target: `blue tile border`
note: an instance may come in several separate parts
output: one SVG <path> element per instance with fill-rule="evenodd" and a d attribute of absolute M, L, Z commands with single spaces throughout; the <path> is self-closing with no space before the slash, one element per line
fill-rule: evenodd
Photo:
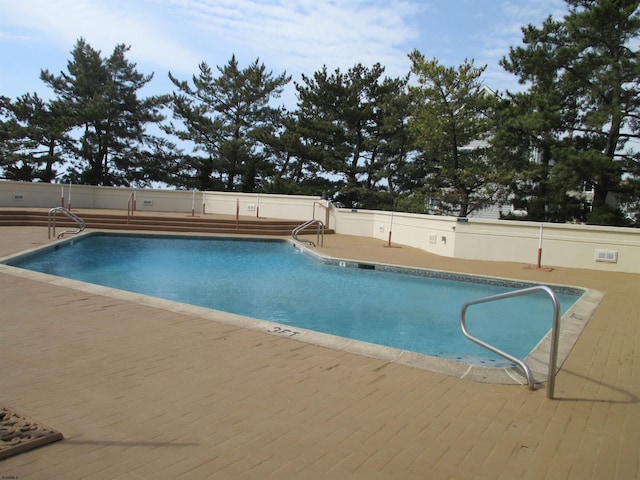
<path fill-rule="evenodd" d="M 328 257 L 322 256 L 306 248 L 300 246 L 294 243 L 294 247 L 299 248 L 321 263 L 350 268 L 355 268 L 374 269 L 378 271 L 441 279 L 497 286 L 518 289 L 526 288 L 543 284 L 540 283 L 509 279 L 468 274 L 395 265 L 366 262 Z M 571 295 L 580 296 L 584 294 L 587 290 L 578 287 L 559 285 L 553 285 L 549 286 L 557 293 Z"/>

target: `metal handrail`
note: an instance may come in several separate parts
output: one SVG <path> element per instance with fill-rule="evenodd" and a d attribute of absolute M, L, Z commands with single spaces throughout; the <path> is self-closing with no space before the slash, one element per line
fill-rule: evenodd
<path fill-rule="evenodd" d="M 534 390 L 534 381 L 532 372 L 528 365 L 523 361 L 471 335 L 466 328 L 466 321 L 465 317 L 467 308 L 472 305 L 541 292 L 547 293 L 550 297 L 553 303 L 554 309 L 548 374 L 547 391 L 547 397 L 553 400 L 554 394 L 559 334 L 560 304 L 555 294 L 552 289 L 546 286 L 535 286 L 519 290 L 468 301 L 462 307 L 460 319 L 461 327 L 464 335 L 472 341 L 507 359 L 520 366 L 525 373 L 527 379 L 529 390 Z"/>
<path fill-rule="evenodd" d="M 314 201 L 313 206 L 313 212 L 312 217 L 315 218 L 315 208 L 316 204 L 325 209 L 325 225 L 329 225 L 329 203 L 327 200 L 327 205 L 324 205 L 324 204 L 320 202 Z"/>
<path fill-rule="evenodd" d="M 73 234 L 77 234 L 81 232 L 85 229 L 86 225 L 83 219 L 73 213 L 65 207 L 56 207 L 49 210 L 48 215 L 48 238 L 51 238 L 51 231 L 53 228 L 53 234 L 55 237 L 56 221 L 56 214 L 59 212 L 63 214 L 77 223 L 79 227 L 77 230 L 66 230 L 58 234 L 57 238 L 62 238 L 66 233 Z"/>
<path fill-rule="evenodd" d="M 312 219 L 303 223 L 297 227 L 292 230 L 292 236 L 296 241 L 310 243 L 314 248 L 317 244 L 312 241 L 307 239 L 299 239 L 297 235 L 303 230 L 308 227 L 315 223 L 317 225 L 316 234 L 316 242 L 320 245 L 318 246 L 323 246 L 324 236 L 324 223 L 320 220 L 316 219 Z"/>
<path fill-rule="evenodd" d="M 130 217 L 132 217 L 136 207 L 135 202 L 136 202 L 135 197 L 135 191 L 129 195 L 127 205 L 127 225 L 129 225 L 130 221 Z"/>

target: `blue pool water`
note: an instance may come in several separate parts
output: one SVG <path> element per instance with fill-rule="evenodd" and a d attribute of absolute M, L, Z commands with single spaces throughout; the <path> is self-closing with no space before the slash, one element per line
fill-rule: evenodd
<path fill-rule="evenodd" d="M 513 290 L 515 288 L 480 283 L 397 273 L 368 268 L 349 268 L 322 263 L 287 242 L 205 238 L 91 234 L 69 241 L 52 249 L 11 260 L 10 265 L 78 280 L 270 321 L 420 353 L 478 363 L 495 362 L 499 357 L 467 340 L 461 333 L 459 319 L 461 307 L 468 300 Z M 524 358 L 537 344 L 550 328 L 553 308 L 548 296 L 538 294 L 470 307 L 467 313 L 467 323 L 471 333 L 518 357 Z M 578 299 L 578 293 L 556 292 L 564 311 Z"/>

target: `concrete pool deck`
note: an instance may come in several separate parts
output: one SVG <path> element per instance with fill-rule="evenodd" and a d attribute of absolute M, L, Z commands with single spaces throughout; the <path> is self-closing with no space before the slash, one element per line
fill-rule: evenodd
<path fill-rule="evenodd" d="M 0 403 L 63 433 L 65 440 L 0 461 L 0 476 L 43 479 L 346 478 L 510 479 L 514 478 L 637 479 L 640 475 L 640 376 L 637 366 L 640 347 L 640 275 L 566 269 L 536 270 L 521 264 L 468 261 L 438 257 L 409 247 L 387 248 L 378 240 L 329 234 L 321 253 L 335 257 L 587 287 L 606 294 L 556 378 L 555 400 L 548 400 L 543 385 L 532 392 L 521 386 L 480 383 L 301 342 L 278 336 L 208 320 L 188 312 L 178 312 L 60 286 L 0 271 L 1 322 L 0 327 Z M 48 243 L 45 227 L 1 227 L 0 257 Z"/>

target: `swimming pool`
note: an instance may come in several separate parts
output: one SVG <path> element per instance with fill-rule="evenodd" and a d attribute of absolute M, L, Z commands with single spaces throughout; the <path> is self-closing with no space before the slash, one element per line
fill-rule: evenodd
<path fill-rule="evenodd" d="M 316 257 L 304 249 L 282 240 L 255 240 L 202 237 L 100 234 L 90 233 L 29 254 L 13 258 L 7 264 L 44 273 L 274 322 L 264 327 L 270 332 L 299 338 L 313 331 L 394 349 L 475 364 L 505 366 L 505 360 L 463 338 L 459 326 L 460 308 L 465 301 L 532 285 L 499 279 L 475 277 L 431 271 Z M 477 336 L 518 357 L 525 358 L 547 333 L 551 325 L 552 305 L 543 294 L 476 306 L 468 315 L 470 330 Z M 553 287 L 565 313 L 584 291 L 569 287 Z"/>

